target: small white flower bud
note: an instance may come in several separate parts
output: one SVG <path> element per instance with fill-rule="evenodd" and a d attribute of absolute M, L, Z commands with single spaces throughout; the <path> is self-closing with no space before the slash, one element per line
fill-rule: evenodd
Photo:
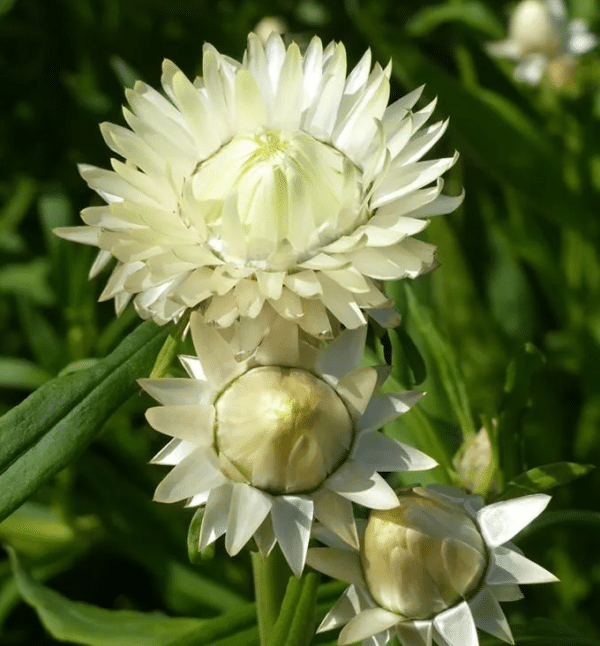
<path fill-rule="evenodd" d="M 276 494 L 307 492 L 316 489 L 347 457 L 353 441 L 354 425 L 346 407 L 333 388 L 310 372 L 302 369 L 264 366 L 249 370 L 230 385 L 221 395 L 216 404 L 216 446 L 223 473 L 235 480 L 245 480 L 257 488 Z"/>
<path fill-rule="evenodd" d="M 361 561 L 366 581 L 371 595 L 382 607 L 411 619 L 425 619 L 430 618 L 472 595 L 481 584 L 487 565 L 487 551 L 478 527 L 462 508 L 427 490 L 418 487 L 399 493 L 399 507 L 387 510 L 375 510 L 371 512 L 361 550 Z"/>
<path fill-rule="evenodd" d="M 509 38 L 518 45 L 521 56 L 529 54 L 542 54 L 549 57 L 553 57 L 562 50 L 565 33 L 565 23 L 556 15 L 552 14 L 549 10 L 547 2 L 540 0 L 524 0 L 516 8 L 512 16 L 509 27 Z"/>

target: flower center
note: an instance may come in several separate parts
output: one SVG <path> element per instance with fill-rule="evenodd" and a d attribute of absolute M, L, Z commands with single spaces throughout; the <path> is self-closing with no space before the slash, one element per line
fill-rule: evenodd
<path fill-rule="evenodd" d="M 361 562 L 370 593 L 382 607 L 411 619 L 428 619 L 471 596 L 479 587 L 487 567 L 487 550 L 477 526 L 460 506 L 410 493 L 399 496 L 399 507 L 389 510 L 371 512 L 361 551 Z"/>
<path fill-rule="evenodd" d="M 252 369 L 231 384 L 221 395 L 216 403 L 215 442 L 223 472 L 231 479 L 248 482 L 256 487 L 275 494 L 308 492 L 318 487 L 344 461 L 350 450 L 354 434 L 353 422 L 344 404 L 333 388 L 310 372 L 301 369 L 266 366 Z"/>
<path fill-rule="evenodd" d="M 288 133 L 270 129 L 263 129 L 252 135 L 237 136 L 197 167 L 191 180 L 194 204 L 187 206 L 202 214 L 207 228 L 208 243 L 222 259 L 240 265 L 254 265 L 261 268 L 283 270 L 311 256 L 311 252 L 334 240 L 355 227 L 366 212 L 362 204 L 361 171 L 336 149 L 300 131 Z"/>

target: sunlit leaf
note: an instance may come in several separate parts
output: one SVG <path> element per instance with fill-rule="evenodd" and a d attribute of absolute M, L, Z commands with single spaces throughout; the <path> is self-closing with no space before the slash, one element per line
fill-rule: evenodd
<path fill-rule="evenodd" d="M 148 373 L 168 331 L 149 321 L 140 326 L 107 357 L 91 368 L 47 382 L 23 402 L 0 418 L 0 519 L 5 517 L 25 500 L 39 485 L 74 459 L 99 431 L 110 414 L 135 392 L 137 378 Z"/>
<path fill-rule="evenodd" d="M 503 500 L 529 494 L 545 491 L 560 485 L 566 484 L 589 473 L 595 468 L 594 465 L 586 465 L 568 462 L 561 462 L 537 467 L 529 470 L 510 481 L 498 499 Z"/>

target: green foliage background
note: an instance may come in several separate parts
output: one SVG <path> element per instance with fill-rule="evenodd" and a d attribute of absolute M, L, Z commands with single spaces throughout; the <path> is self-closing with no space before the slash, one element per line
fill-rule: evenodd
<path fill-rule="evenodd" d="M 239 59 L 248 33 L 265 14 L 283 17 L 293 39 L 306 44 L 312 35 L 344 41 L 352 66 L 369 46 L 381 63 L 393 58 L 393 99 L 426 82 L 425 98 L 438 97 L 437 117 L 451 117 L 448 132 L 435 156 L 462 153 L 445 186 L 455 195 L 464 185 L 467 197 L 458 212 L 433 220 L 425 237 L 439 247 L 440 268 L 410 284 L 389 285 L 405 323 L 380 344 L 373 336 L 371 361 L 393 358 L 394 378 L 404 387 L 420 387 L 429 393 L 418 406 L 387 431 L 432 453 L 442 466 L 433 475 L 438 481 L 459 482 L 451 457 L 484 425 L 493 437 L 495 469 L 481 488 L 490 501 L 524 470 L 557 462 L 600 463 L 600 52 L 584 56 L 577 76 L 562 89 L 522 87 L 512 80 L 510 62 L 489 59 L 484 43 L 504 37 L 509 6 L 489 0 L 456 0 L 437 5 L 398 0 L 244 0 L 0 0 L 0 415 L 57 374 L 78 373 L 69 383 L 78 389 L 81 375 L 110 374 L 102 360 L 139 322 L 131 308 L 116 320 L 110 303 L 95 303 L 106 276 L 87 282 L 94 251 L 55 238 L 51 228 L 77 223 L 78 210 L 97 201 L 75 171 L 78 162 L 107 166 L 109 155 L 98 130 L 99 121 L 122 123 L 123 88 L 139 78 L 158 88 L 162 58 L 171 58 L 191 77 L 200 72 L 202 43 L 209 41 L 220 51 Z M 23 560 L 11 569 L 7 554 L 0 552 L 0 643 L 7 646 L 43 645 L 75 637 L 73 620 L 83 610 L 30 580 L 28 572 L 65 597 L 122 613 L 106 615 L 94 608 L 97 634 L 81 644 L 163 644 L 160 630 L 172 630 L 173 644 L 227 643 L 217 627 L 211 642 L 185 636 L 206 629 L 192 618 L 152 624 L 159 614 L 127 615 L 128 610 L 209 619 L 227 611 L 237 611 L 233 644 L 257 644 L 248 553 L 230 560 L 219 545 L 214 558 L 191 566 L 185 550 L 190 510 L 151 503 L 152 491 L 165 471 L 146 463 L 163 442 L 142 420 L 150 399 L 126 389 L 108 406 L 102 393 L 89 409 L 80 409 L 77 426 L 65 424 L 45 442 L 70 465 L 47 479 L 26 503 L 0 524 L 0 539 L 15 548 Z M 561 584 L 527 587 L 525 601 L 505 606 L 512 624 L 522 626 L 518 644 L 600 644 L 600 501 L 600 472 L 595 472 L 555 490 L 549 510 L 519 541 L 528 556 L 558 574 Z M 47 431 L 58 404 L 51 389 L 40 391 L 36 420 L 21 420 L 33 446 Z M 530 475 L 535 487 L 566 481 L 588 470 L 563 466 Z M 570 12 L 600 30 L 597 0 L 572 0 Z M 60 608 L 50 637 L 21 596 L 33 605 Z M 19 500 L 16 481 L 5 463 L 0 470 L 0 500 Z M 317 615 L 323 615 L 342 588 L 334 582 L 317 593 Z M 149 373 L 153 360 L 135 348 L 116 351 L 136 357 L 127 367 Z M 0 426 L 0 455 L 16 437 L 13 421 Z M 542 623 L 532 623 L 535 617 L 546 617 L 575 629 L 580 637 Z M 101 434 L 86 448 L 103 418 L 99 410 L 110 416 Z M 166 333 L 152 332 L 154 355 Z M 528 492 L 526 479 L 511 494 Z M 135 641 L 142 634 L 154 634 L 153 641 Z M 314 643 L 334 643 L 328 633 Z M 75 441 L 73 428 L 86 428 Z"/>

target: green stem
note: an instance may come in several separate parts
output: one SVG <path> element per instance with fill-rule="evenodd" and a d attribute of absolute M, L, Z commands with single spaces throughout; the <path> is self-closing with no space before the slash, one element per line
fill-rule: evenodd
<path fill-rule="evenodd" d="M 279 615 L 281 604 L 291 572 L 279 547 L 275 545 L 269 556 L 264 558 L 259 552 L 251 552 L 257 613 L 261 646 L 266 646 L 275 623 Z"/>
<path fill-rule="evenodd" d="M 171 331 L 158 355 L 150 375 L 150 379 L 156 379 L 164 377 L 172 363 L 175 357 L 185 329 L 189 321 L 191 311 L 188 308 Z"/>

